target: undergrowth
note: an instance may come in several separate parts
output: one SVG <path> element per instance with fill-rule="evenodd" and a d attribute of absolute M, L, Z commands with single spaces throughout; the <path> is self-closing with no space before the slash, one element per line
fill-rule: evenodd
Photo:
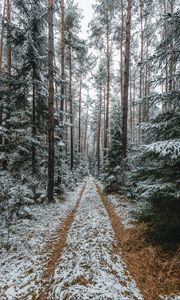
<path fill-rule="evenodd" d="M 147 210 L 142 211 L 140 215 L 137 217 L 139 222 L 143 222 L 147 224 L 149 229 L 147 233 L 147 240 L 153 244 L 159 244 L 162 248 L 172 250 L 176 250 L 180 244 L 180 214 L 178 206 L 178 202 L 173 202 L 165 206 L 164 200 L 158 204 L 152 203 L 152 208 Z"/>

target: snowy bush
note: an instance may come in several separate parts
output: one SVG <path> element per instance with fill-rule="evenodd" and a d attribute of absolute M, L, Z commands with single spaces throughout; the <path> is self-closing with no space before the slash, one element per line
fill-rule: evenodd
<path fill-rule="evenodd" d="M 121 112 L 118 100 L 116 99 L 111 113 L 110 134 L 110 144 L 108 152 L 108 158 L 104 165 L 102 169 L 102 173 L 101 177 L 103 182 L 105 186 L 104 190 L 106 191 L 104 192 L 117 192 L 121 190 L 123 185 L 124 185 L 126 180 L 125 177 L 125 163 L 122 156 L 122 132 L 121 125 L 122 121 L 121 116 Z"/>
<path fill-rule="evenodd" d="M 179 107 L 175 106 L 171 111 L 165 112 L 152 119 L 146 124 L 143 125 L 143 135 L 144 145 L 137 148 L 133 155 L 129 157 L 129 162 L 132 168 L 130 174 L 132 186 L 132 191 L 136 198 L 143 200 L 147 200 L 151 202 L 154 216 L 154 222 L 162 226 L 161 238 L 167 230 L 166 240 L 172 235 L 172 240 L 175 235 L 178 240 L 177 233 L 179 215 L 178 209 L 180 197 L 180 182 L 179 178 L 180 162 L 180 133 L 178 129 L 180 124 L 179 120 L 180 112 Z M 157 226 L 155 231 L 158 232 Z"/>

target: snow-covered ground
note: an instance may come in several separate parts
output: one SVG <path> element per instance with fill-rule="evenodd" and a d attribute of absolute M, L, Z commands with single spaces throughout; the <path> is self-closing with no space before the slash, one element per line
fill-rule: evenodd
<path fill-rule="evenodd" d="M 119 215 L 123 226 L 127 229 L 133 227 L 133 222 L 135 221 L 134 214 L 138 210 L 137 203 L 136 203 L 133 201 L 131 201 L 127 200 L 125 196 L 117 195 L 108 195 L 107 197 L 110 202 L 113 206 L 117 215 Z"/>
<path fill-rule="evenodd" d="M 117 215 L 119 216 L 124 229 L 128 229 L 134 227 L 137 220 L 134 215 L 138 215 L 143 209 L 149 207 L 147 201 L 139 201 L 137 202 L 134 200 L 127 199 L 124 195 L 119 195 L 115 194 L 117 195 L 108 195 L 107 198 L 111 204 L 112 204 Z M 165 300 L 180 300 L 180 296 L 164 296 L 160 295 L 158 299 Z M 101 187 L 103 188 L 102 184 Z"/>
<path fill-rule="evenodd" d="M 115 236 L 108 214 L 96 190 L 96 186 L 92 177 L 88 181 L 83 195 L 81 186 L 75 192 L 67 194 L 64 202 L 53 204 L 46 206 L 40 205 L 32 206 L 31 210 L 32 220 L 26 219 L 19 220 L 10 226 L 10 235 L 8 244 L 11 248 L 7 251 L 4 246 L 0 248 L 0 300 L 31 300 L 35 299 L 54 300 L 144 300 L 142 296 L 122 259 L 121 254 L 117 250 Z M 68 236 L 63 250 L 56 249 L 61 255 L 57 256 L 58 258 L 54 275 L 50 271 L 50 278 L 43 278 L 53 250 L 47 248 L 47 245 L 56 245 L 61 234 L 60 228 L 64 227 L 64 222 L 73 210 L 79 198 L 80 190 L 82 197 L 73 222 L 69 230 Z M 120 217 L 125 228 L 132 226 L 134 221 L 132 212 L 137 210 L 135 202 L 129 203 L 125 197 L 110 195 L 108 199 L 114 207 L 116 212 Z M 1 219 L 0 230 L 1 245 L 7 243 L 7 229 Z M 159 299 L 168 300 L 179 300 L 180 296 L 174 297 L 160 296 Z M 41 295 L 43 290 L 45 297 Z M 48 279 L 49 286 L 46 281 Z"/>
<path fill-rule="evenodd" d="M 44 249 L 48 242 L 55 242 L 57 238 L 57 231 L 75 206 L 79 196 L 80 186 L 75 193 L 66 193 L 65 201 L 54 204 L 31 206 L 31 212 L 32 220 L 27 219 L 17 220 L 10 227 L 10 235 L 8 243 L 9 250 L 7 252 L 4 247 L 0 247 L 0 300 L 32 299 L 32 295 L 36 293 L 41 287 L 40 281 L 42 280 L 43 268 L 45 262 L 47 262 L 49 253 L 45 253 Z M 2 219 L 1 218 L 0 229 L 0 245 L 7 245 L 7 229 Z"/>
<path fill-rule="evenodd" d="M 97 300 L 134 300 L 132 299 L 140 300 L 144 298 L 139 291 L 134 280 L 130 276 L 128 271 L 120 255 L 116 253 L 115 248 L 116 243 L 114 234 L 107 212 L 96 191 L 95 184 L 91 178 L 88 182 L 77 213 L 68 235 L 68 238 L 59 263 L 54 276 L 55 281 L 52 293 L 47 299 L 66 300 L 71 299 L 86 300 L 90 299 Z"/>
<path fill-rule="evenodd" d="M 113 206 L 116 213 L 120 218 L 122 224 L 125 229 L 131 228 L 135 225 L 133 224 L 135 221 L 135 214 L 136 214 L 142 209 L 140 208 L 146 204 L 139 201 L 138 203 L 134 200 L 127 199 L 124 195 L 116 194 L 108 194 L 110 195 L 106 195 L 106 196 L 109 201 Z M 104 188 L 103 184 L 99 181 L 97 181 L 99 187 L 103 190 Z"/>
<path fill-rule="evenodd" d="M 122 195 L 118 195 L 117 194 L 113 195 L 108 195 L 107 198 L 113 206 L 117 215 L 119 215 L 122 224 L 125 229 L 127 229 L 132 228 L 137 220 L 136 216 L 137 216 L 141 213 L 144 208 L 148 209 L 150 204 L 146 201 L 137 201 L 133 199 L 127 199 L 126 196 Z"/>

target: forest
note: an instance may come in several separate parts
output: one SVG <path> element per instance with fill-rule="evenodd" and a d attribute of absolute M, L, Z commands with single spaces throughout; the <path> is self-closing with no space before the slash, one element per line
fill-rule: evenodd
<path fill-rule="evenodd" d="M 91 18 L 82 9 L 82 0 L 0 0 L 0 299 L 85 300 L 138 300 L 167 300 L 180 299 L 179 279 L 180 275 L 180 107 L 180 4 L 178 0 L 86 0 Z M 88 28 L 83 28 L 84 22 L 88 18 Z"/>

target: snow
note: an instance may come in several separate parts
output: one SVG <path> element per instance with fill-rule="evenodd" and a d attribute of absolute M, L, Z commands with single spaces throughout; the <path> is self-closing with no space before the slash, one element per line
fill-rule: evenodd
<path fill-rule="evenodd" d="M 131 277 L 124 263 L 123 263 L 121 255 L 115 251 L 116 242 L 114 234 L 107 212 L 98 195 L 92 178 L 88 183 L 77 213 L 68 235 L 68 238 L 59 263 L 54 276 L 54 287 L 51 295 L 49 299 L 55 298 L 56 299 L 76 299 L 80 300 L 90 299 L 103 300 L 107 299 L 116 300 L 144 299 L 139 291 L 134 280 Z"/>
<path fill-rule="evenodd" d="M 174 160 L 178 159 L 180 156 L 180 141 L 178 138 L 177 140 L 173 140 L 161 141 L 144 146 L 147 151 L 150 152 L 154 152 L 162 157 L 166 157 L 167 156 Z"/>
<path fill-rule="evenodd" d="M 130 275 L 122 258 L 120 250 L 117 248 L 115 236 L 108 214 L 97 192 L 93 178 L 89 178 L 87 182 L 85 190 L 81 200 L 73 222 L 69 230 L 68 236 L 55 270 L 55 272 L 50 280 L 51 284 L 47 300 L 66 300 L 70 299 L 87 300 L 91 299 L 100 300 L 143 300 L 143 297 L 136 284 L 136 283 Z M 6 300 L 24 299 L 29 300 L 36 299 L 42 290 L 46 283 L 43 276 L 47 266 L 47 262 L 51 255 L 51 250 L 47 250 L 47 245 L 51 244 L 54 245 L 59 237 L 59 230 L 63 225 L 64 221 L 76 205 L 81 188 L 80 186 L 76 191 L 66 194 L 65 201 L 48 205 L 33 205 L 24 209 L 23 214 L 31 215 L 31 218 L 18 220 L 10 225 L 9 232 L 10 237 L 8 241 L 8 231 L 2 219 L 0 225 L 0 242 L 1 246 L 0 251 L 0 300 Z M 121 219 L 123 225 L 126 229 L 132 227 L 134 222 L 133 213 L 139 209 L 135 201 L 129 202 L 124 196 L 110 195 L 108 199 Z M 180 296 L 159 296 L 159 299 L 166 300 L 180 300 Z"/>
<path fill-rule="evenodd" d="M 139 200 L 137 202 L 133 200 L 128 199 L 124 196 L 118 195 L 108 195 L 107 197 L 110 202 L 113 206 L 117 215 L 119 215 L 122 224 L 124 228 L 124 229 L 128 229 L 134 227 L 135 222 L 137 222 L 136 218 L 133 216 L 138 215 L 139 215 L 139 212 L 146 207 L 147 210 L 150 205 L 149 202 L 147 202 L 144 198 L 143 201 Z M 165 296 L 160 295 L 158 299 L 165 300 L 180 300 L 180 296 L 169 296 L 165 295 Z"/>
<path fill-rule="evenodd" d="M 145 201 L 142 202 L 128 199 L 123 195 L 119 195 L 115 194 L 117 195 L 108 195 L 107 197 L 110 202 L 113 206 L 117 215 L 119 216 L 122 224 L 125 229 L 129 229 L 133 227 L 134 227 L 134 223 L 136 220 L 135 215 L 139 214 L 137 213 L 143 208 L 141 207 L 146 205 Z"/>
<path fill-rule="evenodd" d="M 9 299 L 7 300 L 22 299 L 33 299 L 27 294 L 37 293 L 41 287 L 41 283 L 43 271 L 43 267 L 48 259 L 49 254 L 44 251 L 45 247 L 49 241 L 53 242 L 56 241 L 57 231 L 66 218 L 73 209 L 79 196 L 79 187 L 75 193 L 67 193 L 64 202 L 47 205 L 41 205 L 31 206 L 30 211 L 26 209 L 24 210 L 32 215 L 31 219 L 22 219 L 15 222 L 9 227 L 10 234 L 9 241 L 8 238 L 8 231 L 2 218 L 0 224 L 0 271 L 0 299 L 2 300 Z M 9 251 L 5 250 L 8 246 Z"/>

